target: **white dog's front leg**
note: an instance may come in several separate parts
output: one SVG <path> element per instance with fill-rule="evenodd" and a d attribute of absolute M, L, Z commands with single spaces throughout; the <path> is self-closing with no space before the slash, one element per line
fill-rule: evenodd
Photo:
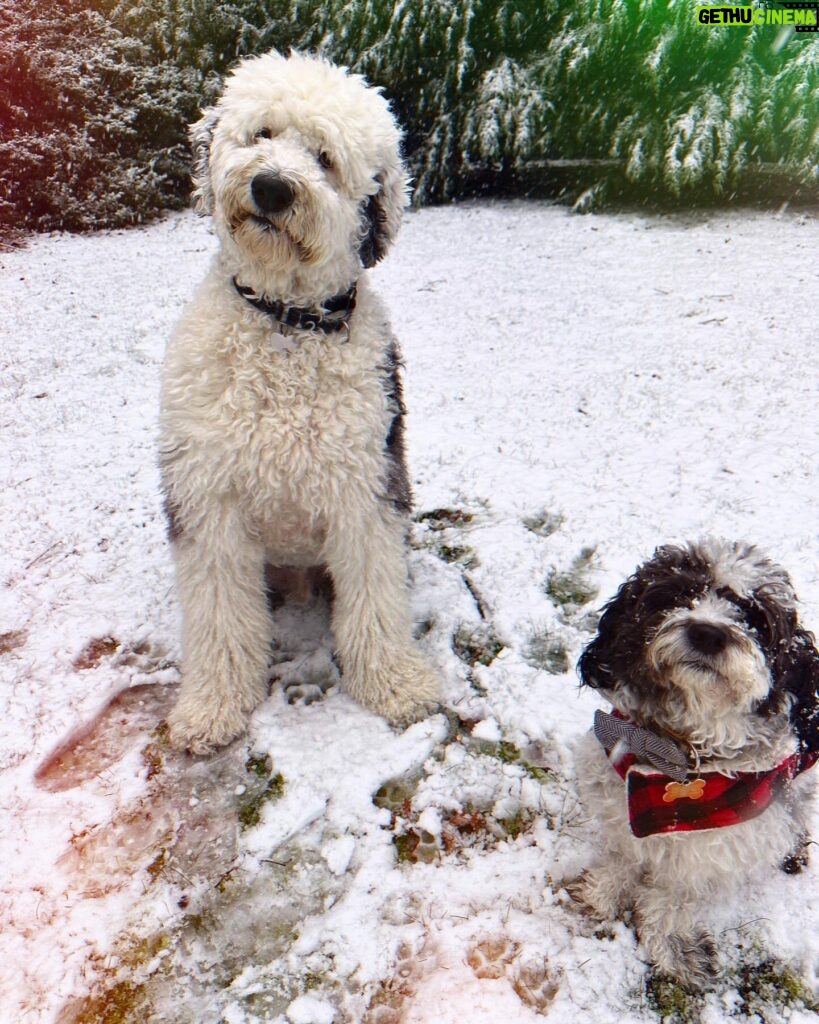
<path fill-rule="evenodd" d="M 261 546 L 248 535 L 235 509 L 223 508 L 213 518 L 198 525 L 196 530 L 182 535 L 174 545 L 177 570 L 177 586 L 183 614 L 183 677 L 178 703 L 169 717 L 170 739 L 174 746 L 203 754 L 230 741 L 245 728 L 248 714 L 266 697 L 269 647 L 272 628 L 264 586 L 264 555 Z"/>
<path fill-rule="evenodd" d="M 386 500 L 373 498 L 371 508 L 356 508 L 356 500 L 339 502 L 338 517 L 330 523 L 326 551 L 326 561 L 333 580 L 333 626 L 336 649 L 341 663 L 344 686 L 353 698 L 394 724 L 404 724 L 423 716 L 438 699 L 438 677 L 418 651 L 413 640 L 405 562 L 405 521 Z"/>

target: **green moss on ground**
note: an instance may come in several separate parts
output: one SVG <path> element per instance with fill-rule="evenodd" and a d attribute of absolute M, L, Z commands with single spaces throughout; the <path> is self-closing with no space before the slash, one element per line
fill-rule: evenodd
<path fill-rule="evenodd" d="M 259 788 L 249 787 L 239 800 L 238 813 L 238 819 L 242 830 L 254 827 L 260 823 L 264 805 L 269 802 L 278 799 L 283 795 L 285 787 L 285 780 L 281 773 L 277 773 L 272 776 Z"/>
<path fill-rule="evenodd" d="M 470 570 L 476 568 L 479 564 L 479 559 L 473 548 L 468 546 L 439 544 L 433 547 L 433 550 L 441 559 L 449 564 L 457 563 L 465 570 Z"/>
<path fill-rule="evenodd" d="M 565 524 L 565 517 L 559 513 L 553 513 L 547 510 L 542 510 L 541 512 L 523 518 L 522 523 L 528 530 L 540 537 L 549 537 L 558 531 Z"/>
<path fill-rule="evenodd" d="M 480 739 L 472 739 L 468 746 L 486 756 L 493 757 L 505 764 L 516 765 L 524 769 L 529 776 L 539 782 L 543 783 L 553 778 L 552 773 L 548 768 L 536 765 L 530 762 L 516 745 L 508 741 L 502 741 L 498 742 Z"/>
<path fill-rule="evenodd" d="M 268 778 L 272 773 L 273 765 L 272 759 L 269 754 L 259 754 L 250 754 L 245 764 L 245 768 L 247 772 L 261 778 Z"/>
<path fill-rule="evenodd" d="M 460 659 L 473 668 L 478 664 L 488 667 L 504 648 L 504 644 L 490 624 L 483 624 L 471 630 L 466 624 L 459 626 L 452 638 L 453 649 Z"/>
<path fill-rule="evenodd" d="M 537 631 L 530 634 L 523 653 L 524 659 L 532 666 L 556 675 L 562 674 L 570 670 L 569 653 L 562 639 L 546 631 Z"/>
<path fill-rule="evenodd" d="M 756 1016 L 766 1019 L 764 1012 L 766 1005 L 775 1007 L 780 1011 L 797 1006 L 802 1006 L 810 1012 L 819 1013 L 819 996 L 790 966 L 769 956 L 757 963 L 742 965 L 736 982 L 738 992 L 742 1000 L 742 1008 L 744 1013 L 751 1017 Z"/>
<path fill-rule="evenodd" d="M 596 548 L 582 548 L 578 556 L 572 562 L 568 570 L 562 571 L 555 570 L 549 576 L 545 585 L 545 592 L 555 605 L 567 611 L 573 611 L 592 601 L 598 594 L 597 586 L 590 580 L 590 573 L 593 568 Z"/>
<path fill-rule="evenodd" d="M 701 998 L 690 993 L 671 977 L 657 973 L 650 973 L 645 982 L 645 995 L 649 1006 L 657 1015 L 662 1024 L 699 1024 L 700 1018 Z"/>
<path fill-rule="evenodd" d="M 463 509 L 451 508 L 439 508 L 431 511 L 419 513 L 416 517 L 416 521 L 424 524 L 433 531 L 442 531 L 450 527 L 462 527 L 471 524 L 475 515 Z"/>

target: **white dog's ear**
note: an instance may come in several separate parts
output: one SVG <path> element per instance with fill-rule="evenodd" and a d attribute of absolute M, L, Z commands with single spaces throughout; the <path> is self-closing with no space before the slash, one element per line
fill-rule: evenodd
<path fill-rule="evenodd" d="M 408 183 L 404 167 L 397 158 L 375 176 L 379 187 L 378 191 L 366 200 L 364 210 L 364 228 L 360 250 L 361 261 L 364 268 L 372 267 L 386 254 L 401 225 L 402 213 L 408 199 Z"/>
<path fill-rule="evenodd" d="M 191 173 L 194 189 L 192 196 L 194 210 L 203 215 L 213 213 L 214 198 L 210 174 L 210 149 L 214 131 L 219 119 L 219 112 L 214 106 L 205 110 L 200 120 L 190 126 L 189 135 L 193 161 Z"/>

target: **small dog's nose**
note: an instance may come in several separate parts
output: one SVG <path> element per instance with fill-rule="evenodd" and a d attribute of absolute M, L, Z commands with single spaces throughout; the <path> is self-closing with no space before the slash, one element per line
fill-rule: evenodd
<path fill-rule="evenodd" d="M 705 622 L 690 622 L 687 627 L 686 631 L 689 642 L 698 652 L 708 655 L 714 655 L 720 653 L 728 643 L 728 635 L 724 627 Z"/>
<path fill-rule="evenodd" d="M 293 204 L 295 193 L 293 186 L 279 174 L 271 172 L 260 172 L 251 180 L 251 193 L 254 201 L 259 209 L 266 214 L 275 214 L 283 212 Z"/>

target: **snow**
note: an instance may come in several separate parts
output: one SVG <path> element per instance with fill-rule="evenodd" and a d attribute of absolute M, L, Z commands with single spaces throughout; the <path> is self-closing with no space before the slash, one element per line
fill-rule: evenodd
<path fill-rule="evenodd" d="M 240 742 L 207 760 L 168 751 L 155 727 L 171 705 L 178 676 L 179 626 L 155 457 L 158 378 L 165 338 L 216 245 L 206 223 L 184 214 L 135 231 L 37 238 L 0 258 L 2 480 L 0 586 L 0 1000 L 5 1020 L 46 1024 L 124 1019 L 168 1022 L 434 1024 L 518 1021 L 652 1022 L 647 966 L 633 932 L 620 921 L 600 925 L 581 916 L 560 886 L 592 859 L 595 841 L 573 786 L 573 743 L 589 727 L 596 699 L 578 690 L 573 664 L 594 623 L 592 612 L 657 544 L 713 533 L 757 542 L 791 571 L 808 627 L 819 627 L 819 574 L 816 557 L 817 363 L 814 265 L 819 225 L 811 214 L 726 212 L 664 218 L 632 215 L 578 217 L 546 204 L 514 202 L 432 208 L 410 215 L 393 254 L 374 272 L 405 350 L 410 452 L 418 515 L 409 554 L 419 641 L 441 670 L 446 711 L 397 734 L 335 687 L 312 704 L 289 697 L 321 695 L 314 681 L 331 662 L 325 609 L 277 612 L 277 685 Z M 742 967 L 774 958 L 812 989 L 819 973 L 819 915 L 813 867 L 805 875 L 754 878 L 711 912 L 720 943 L 721 979 L 695 1006 L 704 1022 L 726 1021 L 764 1011 L 766 1021 L 807 1021 L 813 1012 L 769 995 L 752 1004 L 738 986 Z"/>
<path fill-rule="evenodd" d="M 286 1018 L 294 1024 L 333 1024 L 335 1013 L 333 1006 L 328 1003 L 309 996 L 300 996 L 289 1005 Z"/>

